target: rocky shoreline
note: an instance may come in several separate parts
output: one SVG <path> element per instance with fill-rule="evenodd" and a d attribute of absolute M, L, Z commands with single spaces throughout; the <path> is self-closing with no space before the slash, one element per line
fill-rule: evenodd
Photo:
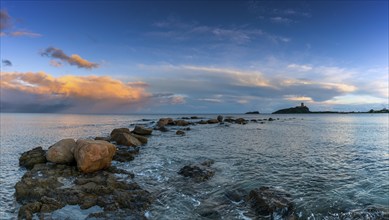
<path fill-rule="evenodd" d="M 278 118 L 254 119 L 235 118 L 219 116 L 212 119 L 207 119 L 194 116 L 176 119 L 168 118 L 162 118 L 155 122 L 150 122 L 150 127 L 135 125 L 134 129 L 124 128 L 113 129 L 108 137 L 96 137 L 92 140 L 85 140 L 63 139 L 52 145 L 48 150 L 44 150 L 40 146 L 22 154 L 19 160 L 20 166 L 25 167 L 27 171 L 22 178 L 15 186 L 15 194 L 16 200 L 21 206 L 18 215 L 18 219 L 51 219 L 51 214 L 57 210 L 70 205 L 76 205 L 83 209 L 88 209 L 94 207 L 99 207 L 99 211 L 89 213 L 87 218 L 100 219 L 147 219 L 144 212 L 158 199 L 158 195 L 143 189 L 136 182 L 136 177 L 133 173 L 123 170 L 111 165 L 112 161 L 131 163 L 147 144 L 149 138 L 153 137 L 153 132 L 173 132 L 178 136 L 184 136 L 187 132 L 191 132 L 191 126 L 210 124 L 228 125 L 232 124 L 243 125 L 250 123 L 265 123 L 279 120 Z M 237 203 L 250 208 L 257 218 L 267 218 L 272 219 L 276 216 L 282 219 L 297 219 L 296 208 L 291 195 L 281 190 L 267 186 L 264 186 L 247 191 L 241 190 L 225 193 L 226 202 Z M 197 184 L 201 182 L 208 181 L 218 174 L 212 166 L 215 161 L 211 159 L 187 164 L 177 171 L 177 175 L 183 176 L 189 184 Z M 220 213 L 215 209 L 207 208 L 199 216 L 210 219 L 220 219 Z"/>

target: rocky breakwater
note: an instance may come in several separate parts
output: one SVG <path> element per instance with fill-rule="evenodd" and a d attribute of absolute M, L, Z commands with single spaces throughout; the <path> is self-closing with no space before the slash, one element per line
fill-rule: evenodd
<path fill-rule="evenodd" d="M 64 139 L 54 144 L 46 151 L 39 147 L 23 153 L 19 160 L 20 165 L 28 169 L 20 181 L 15 184 L 15 198 L 21 205 L 18 215 L 18 219 L 46 218 L 51 219 L 52 212 L 68 205 L 77 205 L 82 209 L 87 209 L 94 206 L 98 206 L 102 209 L 96 213 L 90 213 L 88 217 L 95 218 L 119 218 L 140 219 L 144 218 L 144 212 L 154 199 L 148 191 L 144 190 L 133 180 L 134 174 L 111 166 L 111 162 L 119 152 L 130 152 L 127 156 L 133 159 L 134 148 L 143 143 L 147 142 L 147 138 L 138 134 L 151 134 L 150 129 L 136 128 L 134 134 L 127 129 L 116 129 L 111 132 L 111 137 L 104 140 L 84 140 Z M 126 155 L 119 155 L 119 160 L 126 161 Z M 118 142 L 123 145 L 114 146 Z M 139 135 L 139 140 L 133 135 Z"/>

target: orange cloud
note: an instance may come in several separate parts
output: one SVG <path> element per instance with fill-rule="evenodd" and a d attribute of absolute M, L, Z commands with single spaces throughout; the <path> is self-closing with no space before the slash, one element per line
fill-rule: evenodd
<path fill-rule="evenodd" d="M 107 76 L 77 76 L 69 75 L 56 78 L 43 72 L 34 73 L 30 72 L 26 73 L 12 73 L 2 72 L 1 89 L 10 89 L 24 92 L 32 94 L 45 95 L 50 95 L 80 99 L 97 100 L 115 100 L 121 103 L 128 103 L 141 100 L 148 97 L 149 95 L 145 90 L 145 84 L 140 82 L 135 82 L 139 85 L 144 85 L 142 86 L 133 86 L 132 83 L 124 83 Z"/>
<path fill-rule="evenodd" d="M 41 54 L 42 56 L 46 56 L 59 59 L 70 64 L 70 65 L 74 65 L 80 68 L 85 68 L 90 69 L 99 67 L 100 66 L 96 63 L 94 63 L 84 59 L 80 56 L 76 54 L 71 54 L 73 55 L 69 56 L 66 54 L 60 49 L 52 47 L 48 47 L 48 48 L 44 50 Z"/>

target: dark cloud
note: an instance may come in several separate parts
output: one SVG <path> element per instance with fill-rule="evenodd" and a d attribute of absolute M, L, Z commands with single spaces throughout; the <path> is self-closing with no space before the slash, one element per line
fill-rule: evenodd
<path fill-rule="evenodd" d="M 88 61 L 84 59 L 80 56 L 76 54 L 73 54 L 69 56 L 66 54 L 60 49 L 52 47 L 49 47 L 42 52 L 41 53 L 42 56 L 45 56 L 58 59 L 71 65 L 74 65 L 80 68 L 83 68 L 90 69 L 99 67 L 99 64 Z"/>
<path fill-rule="evenodd" d="M 3 67 L 4 66 L 12 66 L 12 62 L 8 60 L 2 60 Z"/>
<path fill-rule="evenodd" d="M 0 10 L 0 31 L 2 32 L 6 29 L 11 27 L 11 18 L 8 13 L 8 12 L 4 10 Z"/>

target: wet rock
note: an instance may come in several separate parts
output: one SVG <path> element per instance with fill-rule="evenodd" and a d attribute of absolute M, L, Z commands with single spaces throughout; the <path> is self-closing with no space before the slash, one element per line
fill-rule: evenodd
<path fill-rule="evenodd" d="M 206 210 L 201 210 L 199 214 L 201 216 L 206 219 L 222 219 L 222 217 L 220 213 L 216 210 L 212 209 L 204 209 Z"/>
<path fill-rule="evenodd" d="M 117 150 L 113 158 L 113 160 L 115 160 L 121 162 L 126 162 L 134 160 L 135 156 L 135 155 L 139 153 L 139 147 L 134 148 L 122 147 L 117 147 Z"/>
<path fill-rule="evenodd" d="M 76 147 L 76 143 L 74 139 L 62 139 L 53 145 L 47 150 L 46 157 L 47 160 L 54 163 L 70 163 L 74 162 L 75 158 L 74 157 L 74 148 Z"/>
<path fill-rule="evenodd" d="M 94 140 L 100 140 L 110 142 L 111 138 L 109 137 L 95 137 Z"/>
<path fill-rule="evenodd" d="M 189 177 L 193 179 L 197 182 L 200 182 L 205 181 L 209 179 L 213 176 L 214 176 L 215 172 L 214 170 L 210 168 L 210 166 L 213 162 L 211 160 L 207 161 L 206 161 L 200 164 L 195 164 L 187 165 L 180 169 L 181 170 L 177 173 L 185 177 Z"/>
<path fill-rule="evenodd" d="M 142 143 L 140 144 L 147 144 L 148 142 L 148 138 L 144 136 L 132 133 L 131 135 L 137 139 Z"/>
<path fill-rule="evenodd" d="M 235 119 L 228 117 L 229 118 L 225 118 L 224 121 L 224 122 L 233 123 L 235 122 Z"/>
<path fill-rule="evenodd" d="M 262 216 L 266 216 L 276 214 L 282 216 L 282 218 L 293 219 L 294 217 L 294 213 L 295 207 L 291 199 L 291 195 L 283 191 L 282 191 L 268 187 L 262 187 L 252 190 L 248 195 L 247 199 L 251 206 L 255 211 L 257 215 Z"/>
<path fill-rule="evenodd" d="M 200 124 L 208 124 L 208 122 L 204 120 L 200 120 L 200 121 L 196 123 Z"/>
<path fill-rule="evenodd" d="M 100 214 L 109 218 L 109 216 L 122 216 L 125 218 L 126 215 L 135 216 L 143 216 L 144 212 L 150 205 L 153 199 L 150 193 L 142 189 L 134 182 L 130 181 L 133 175 L 123 180 L 119 180 L 115 173 L 127 174 L 125 171 L 112 167 L 106 170 L 85 174 L 78 171 L 74 166 L 46 163 L 48 164 L 38 164 L 31 170 L 26 172 L 20 181 L 15 185 L 15 195 L 17 200 L 22 206 L 19 211 L 19 218 L 31 219 L 34 213 L 41 214 L 45 212 L 51 212 L 60 208 L 66 205 L 79 205 L 82 209 L 86 209 L 95 205 L 102 207 L 104 211 Z M 49 213 L 44 215 L 51 220 Z"/>
<path fill-rule="evenodd" d="M 45 163 L 47 162 L 46 155 L 46 151 L 43 150 L 42 147 L 38 147 L 23 153 L 19 159 L 19 165 L 27 168 L 28 169 L 32 169 L 36 164 Z"/>
<path fill-rule="evenodd" d="M 195 119 L 201 119 L 197 116 L 191 116 L 190 119 L 194 120 Z"/>
<path fill-rule="evenodd" d="M 178 120 L 174 121 L 174 124 L 178 126 L 188 126 L 190 123 L 188 121 L 182 120 Z"/>
<path fill-rule="evenodd" d="M 24 219 L 31 220 L 33 216 L 33 213 L 40 212 L 42 205 L 42 203 L 38 202 L 32 202 L 34 203 L 29 203 L 24 205 L 19 209 L 18 218 L 19 219 Z"/>
<path fill-rule="evenodd" d="M 157 123 L 157 128 L 163 127 L 169 125 L 174 125 L 174 122 L 172 118 L 161 118 Z"/>
<path fill-rule="evenodd" d="M 217 119 L 219 122 L 223 122 L 223 116 L 219 115 L 218 117 L 217 115 Z"/>
<path fill-rule="evenodd" d="M 225 194 L 226 198 L 233 202 L 237 203 L 243 201 L 245 197 L 247 194 L 247 192 L 245 190 L 241 189 L 236 189 L 238 190 L 227 191 Z"/>
<path fill-rule="evenodd" d="M 131 146 L 139 146 L 143 144 L 139 141 L 139 140 L 129 133 L 116 133 L 115 135 L 111 136 L 111 140 L 116 142 L 116 143 L 120 145 Z"/>
<path fill-rule="evenodd" d="M 169 130 L 164 126 L 160 127 L 157 127 L 156 130 L 158 130 L 162 132 L 168 132 Z"/>
<path fill-rule="evenodd" d="M 93 140 L 77 140 L 77 144 L 74 150 L 74 156 L 76 160 L 78 169 L 85 173 L 89 173 L 97 171 L 103 169 L 108 168 L 111 164 L 112 159 L 116 151 L 116 146 L 112 144 L 105 141 Z"/>
<path fill-rule="evenodd" d="M 250 121 L 255 123 L 258 122 L 256 119 L 251 119 Z"/>
<path fill-rule="evenodd" d="M 152 129 L 146 128 L 142 126 L 135 126 L 134 130 L 131 132 L 138 135 L 151 135 L 152 131 Z"/>
<path fill-rule="evenodd" d="M 185 128 L 182 130 L 189 131 L 192 129 L 189 127 Z"/>
<path fill-rule="evenodd" d="M 179 130 L 175 133 L 178 135 L 183 135 L 181 136 L 185 135 L 185 132 L 181 130 Z"/>
<path fill-rule="evenodd" d="M 235 120 L 235 123 L 239 124 L 243 124 L 241 125 L 246 124 L 247 124 L 247 120 L 246 120 L 243 118 L 239 118 Z"/>
<path fill-rule="evenodd" d="M 111 138 L 117 134 L 126 133 L 130 134 L 131 133 L 129 129 L 127 128 L 115 128 L 117 129 L 113 129 L 110 135 Z"/>
<path fill-rule="evenodd" d="M 274 121 L 274 119 L 273 118 L 269 118 L 268 121 Z"/>
<path fill-rule="evenodd" d="M 219 123 L 218 119 L 210 119 L 206 121 L 208 122 L 206 123 L 210 124 L 214 124 Z"/>

